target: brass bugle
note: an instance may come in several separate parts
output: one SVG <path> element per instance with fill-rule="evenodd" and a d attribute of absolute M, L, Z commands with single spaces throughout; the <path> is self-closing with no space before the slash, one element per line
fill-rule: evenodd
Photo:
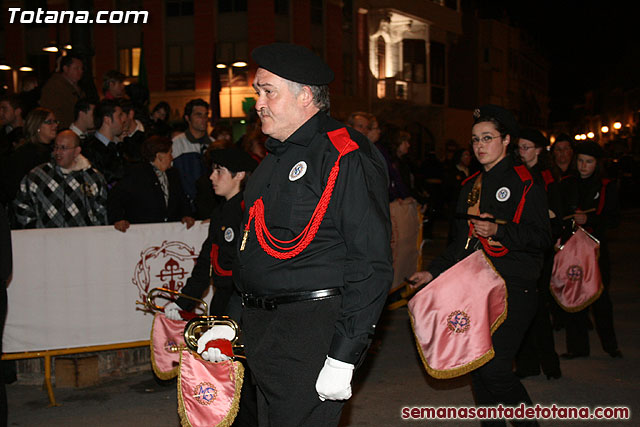
<path fill-rule="evenodd" d="M 204 313 L 208 313 L 208 304 L 204 300 L 187 295 L 174 290 L 169 289 L 165 288 L 152 288 L 147 294 L 145 303 L 143 303 L 149 310 L 154 311 L 163 312 L 164 307 L 157 305 L 153 300 L 158 296 L 162 296 L 168 299 L 167 296 L 173 296 L 185 298 L 196 302 L 202 305 Z M 166 295 L 161 295 L 164 293 Z"/>
<path fill-rule="evenodd" d="M 198 346 L 198 339 L 209 329 L 216 325 L 226 325 L 232 328 L 235 334 L 231 342 L 235 356 L 238 357 L 244 357 L 238 353 L 243 353 L 243 346 L 238 343 L 239 333 L 240 331 L 237 323 L 232 319 L 227 316 L 201 316 L 189 320 L 186 325 L 184 331 L 184 339 L 188 348 L 194 352 L 197 352 Z"/>

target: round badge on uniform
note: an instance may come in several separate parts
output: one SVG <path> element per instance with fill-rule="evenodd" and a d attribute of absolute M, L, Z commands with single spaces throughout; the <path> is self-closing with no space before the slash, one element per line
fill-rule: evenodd
<path fill-rule="evenodd" d="M 301 161 L 294 165 L 289 174 L 289 180 L 291 181 L 295 181 L 301 178 L 305 174 L 307 169 L 307 165 L 305 161 Z"/>
<path fill-rule="evenodd" d="M 226 229 L 224 233 L 224 238 L 226 242 L 231 242 L 234 238 L 235 235 L 233 229 L 229 227 L 229 228 Z"/>
<path fill-rule="evenodd" d="M 497 190 L 496 195 L 496 199 L 501 202 L 507 201 L 510 197 L 510 192 L 509 188 L 505 187 L 502 187 Z"/>

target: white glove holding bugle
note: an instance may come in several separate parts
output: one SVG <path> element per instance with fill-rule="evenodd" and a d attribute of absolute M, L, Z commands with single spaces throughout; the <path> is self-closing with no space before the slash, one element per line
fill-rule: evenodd
<path fill-rule="evenodd" d="M 180 315 L 179 311 L 184 310 L 174 302 L 171 302 L 164 307 L 164 313 L 166 318 L 173 320 L 183 320 L 181 315 Z"/>
<path fill-rule="evenodd" d="M 221 352 L 220 348 L 212 347 L 205 350 L 207 344 L 211 341 L 223 339 L 230 341 L 234 339 L 236 334 L 233 328 L 227 325 L 215 325 L 203 334 L 198 340 L 198 347 L 197 351 L 203 359 L 213 362 L 222 362 L 230 359 L 231 357 Z"/>

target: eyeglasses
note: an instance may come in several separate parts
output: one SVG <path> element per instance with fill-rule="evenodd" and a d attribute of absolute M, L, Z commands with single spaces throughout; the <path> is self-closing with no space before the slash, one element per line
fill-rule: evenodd
<path fill-rule="evenodd" d="M 495 136 L 490 135 L 486 135 L 479 138 L 477 137 L 472 137 L 471 140 L 471 144 L 475 146 L 479 144 L 481 142 L 485 144 L 489 144 L 490 143 L 495 139 L 502 138 L 502 136 L 501 135 Z"/>
<path fill-rule="evenodd" d="M 43 121 L 44 124 L 50 125 L 54 124 L 59 125 L 61 122 L 57 120 L 50 120 L 48 119 Z"/>
<path fill-rule="evenodd" d="M 535 149 L 535 146 L 518 146 L 518 150 L 524 152 L 526 152 L 532 149 Z"/>
<path fill-rule="evenodd" d="M 53 147 L 53 151 L 61 151 L 72 150 L 77 147 L 67 147 L 55 145 Z"/>

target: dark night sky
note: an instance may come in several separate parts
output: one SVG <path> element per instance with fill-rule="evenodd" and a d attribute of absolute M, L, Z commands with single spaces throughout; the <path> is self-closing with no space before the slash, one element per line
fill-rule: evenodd
<path fill-rule="evenodd" d="M 640 20 L 634 12 L 632 3 L 617 1 L 564 1 L 480 0 L 479 5 L 483 14 L 487 13 L 496 18 L 507 16 L 512 25 L 523 28 L 538 41 L 551 62 L 550 90 L 552 114 L 551 121 L 568 119 L 573 105 L 583 103 L 583 94 L 590 89 L 619 87 L 626 88 L 640 86 L 640 32 L 638 26 Z"/>

